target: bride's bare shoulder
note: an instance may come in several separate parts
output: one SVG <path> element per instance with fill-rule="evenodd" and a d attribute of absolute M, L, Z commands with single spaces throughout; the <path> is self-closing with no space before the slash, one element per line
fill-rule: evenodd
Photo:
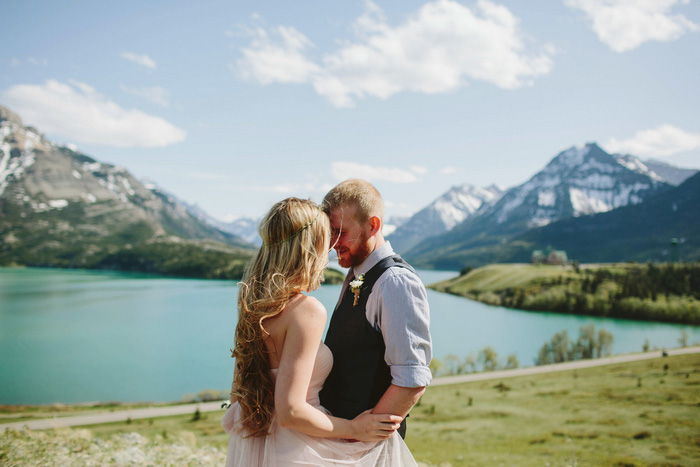
<path fill-rule="evenodd" d="M 289 304 L 286 311 L 289 317 L 293 319 L 304 320 L 312 320 L 321 319 L 325 320 L 327 312 L 323 304 L 319 300 L 313 297 L 302 294 L 298 294 Z"/>

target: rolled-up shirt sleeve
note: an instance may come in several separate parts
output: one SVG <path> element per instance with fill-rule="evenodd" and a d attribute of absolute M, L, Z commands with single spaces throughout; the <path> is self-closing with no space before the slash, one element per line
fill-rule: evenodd
<path fill-rule="evenodd" d="M 428 366 L 432 357 L 431 335 L 429 329 L 430 315 L 426 290 L 420 279 L 413 273 L 408 270 L 400 268 L 391 268 L 376 282 L 368 301 L 368 318 L 375 327 L 382 332 L 386 348 L 385 361 L 389 365 L 393 384 L 402 387 L 423 387 L 429 385 L 433 376 Z"/>

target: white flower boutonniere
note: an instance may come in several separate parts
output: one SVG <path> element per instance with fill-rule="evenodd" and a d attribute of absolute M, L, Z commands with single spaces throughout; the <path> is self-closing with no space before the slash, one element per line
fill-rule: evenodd
<path fill-rule="evenodd" d="M 354 299 L 353 306 L 357 306 L 359 300 L 360 294 L 360 289 L 363 283 L 364 279 L 364 274 L 361 274 L 358 278 L 350 282 L 349 285 L 351 290 L 354 294 Z"/>

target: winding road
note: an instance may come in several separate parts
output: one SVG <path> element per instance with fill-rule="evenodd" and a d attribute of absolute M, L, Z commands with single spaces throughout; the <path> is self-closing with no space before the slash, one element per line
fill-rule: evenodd
<path fill-rule="evenodd" d="M 212 402 L 153 407 L 109 412 L 98 412 L 81 415 L 50 418 L 0 424 L 0 434 L 8 428 L 18 430 L 22 429 L 39 430 L 67 427 L 91 425 L 139 419 L 188 414 L 193 414 L 198 409 L 202 412 L 209 412 L 221 410 L 221 401 Z M 430 386 L 437 386 L 468 382 L 498 379 L 593 367 L 658 358 L 662 357 L 662 351 L 653 351 L 644 353 L 621 355 L 589 360 L 584 360 L 555 364 L 498 371 L 475 373 L 443 377 L 434 379 Z M 676 355 L 696 353 L 700 353 L 700 346 L 695 346 L 669 350 L 665 352 L 669 355 Z"/>

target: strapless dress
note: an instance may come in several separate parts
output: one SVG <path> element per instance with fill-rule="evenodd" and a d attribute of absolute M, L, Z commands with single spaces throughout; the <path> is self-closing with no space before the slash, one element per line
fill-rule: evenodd
<path fill-rule="evenodd" d="M 387 440 L 376 442 L 355 442 L 342 439 L 313 437 L 292 429 L 279 426 L 273 418 L 268 436 L 250 437 L 240 423 L 242 410 L 237 402 L 229 407 L 222 420 L 222 425 L 230 437 L 226 463 L 226 467 L 238 467 L 261 466 L 269 467 L 300 466 L 329 466 L 348 465 L 366 467 L 385 467 L 418 466 L 402 438 L 396 432 Z M 325 344 L 321 343 L 318 350 L 307 394 L 307 402 L 325 413 L 330 413 L 320 405 L 319 394 L 333 364 L 333 357 L 331 351 Z M 271 370 L 274 379 L 277 370 Z"/>

